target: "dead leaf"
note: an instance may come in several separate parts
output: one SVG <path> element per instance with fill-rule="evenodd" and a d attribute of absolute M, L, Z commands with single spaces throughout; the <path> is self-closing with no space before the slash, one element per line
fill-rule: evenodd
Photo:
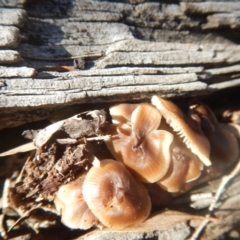
<path fill-rule="evenodd" d="M 107 124 L 106 119 L 106 114 L 104 110 L 96 110 L 94 111 L 90 111 L 75 115 L 67 119 L 63 120 L 60 121 L 50 125 L 47 127 L 39 131 L 33 141 L 36 146 L 36 147 L 40 148 L 48 142 L 53 135 L 54 134 L 60 130 L 64 131 L 67 135 L 74 139 L 90 136 L 96 135 L 102 132 L 100 130 L 105 128 Z"/>
<path fill-rule="evenodd" d="M 36 148 L 33 143 L 34 142 L 29 142 L 31 143 L 27 143 L 17 147 L 9 150 L 2 153 L 0 153 L 0 157 L 2 157 L 16 154 L 22 152 L 26 152 L 36 149 Z"/>
<path fill-rule="evenodd" d="M 52 135 L 60 129 L 64 122 L 64 120 L 60 121 L 50 125 L 43 129 L 39 131 L 35 138 L 34 137 L 34 142 L 35 146 L 39 148 L 41 147 L 48 142 L 48 141 L 52 136 Z"/>

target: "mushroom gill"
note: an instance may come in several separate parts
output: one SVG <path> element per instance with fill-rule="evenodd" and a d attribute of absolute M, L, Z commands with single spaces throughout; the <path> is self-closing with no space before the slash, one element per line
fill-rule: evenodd
<path fill-rule="evenodd" d="M 161 115 L 155 107 L 149 104 L 140 104 L 133 112 L 131 116 L 131 126 L 124 124 L 115 125 L 115 130 L 111 129 L 111 133 L 115 132 L 110 140 L 106 142 L 108 147 L 116 159 L 122 162 L 140 181 L 153 183 L 157 181 L 165 175 L 170 165 L 170 146 L 173 138 L 172 134 L 166 131 L 158 130 L 161 119 Z"/>
<path fill-rule="evenodd" d="M 87 204 L 93 213 L 99 220 L 104 225 L 110 228 L 121 229 L 133 224 L 140 223 L 147 219 L 151 210 L 151 202 L 146 190 L 142 184 L 136 180 L 126 168 L 119 162 L 112 160 L 102 160 L 99 167 L 93 166 L 88 172 L 83 184 L 83 195 Z"/>
<path fill-rule="evenodd" d="M 201 104 L 191 106 L 191 112 L 198 115 L 201 120 L 201 126 L 210 143 L 211 149 L 210 158 L 213 163 L 214 167 L 219 168 L 224 168 L 229 165 L 233 163 L 238 160 L 239 155 L 239 151 L 238 142 L 235 136 L 229 131 L 223 128 L 219 123 L 211 109 L 205 105 Z"/>
<path fill-rule="evenodd" d="M 169 101 L 163 99 L 157 96 L 152 96 L 152 104 L 155 105 L 162 115 L 166 120 L 166 121 L 171 127 L 183 140 L 186 145 L 193 153 L 197 155 L 202 162 L 207 166 L 211 166 L 211 161 L 209 160 L 210 152 L 210 146 L 208 141 L 206 137 L 203 133 L 199 125 L 199 122 L 194 121 L 186 116 L 176 105 Z"/>
<path fill-rule="evenodd" d="M 98 221 L 96 217 L 91 212 L 83 198 L 82 192 L 82 188 L 83 180 L 86 174 L 83 174 L 78 177 L 72 181 L 60 187 L 54 200 L 54 202 L 56 209 L 60 214 L 62 223 L 68 227 L 74 229 L 90 229 L 93 225 L 97 225 Z"/>

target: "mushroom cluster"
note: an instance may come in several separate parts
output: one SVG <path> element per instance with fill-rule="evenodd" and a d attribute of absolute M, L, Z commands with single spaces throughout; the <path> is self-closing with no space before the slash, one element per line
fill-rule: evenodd
<path fill-rule="evenodd" d="M 211 109 L 205 105 L 201 104 L 202 105 L 195 105 L 191 107 L 191 112 L 199 116 L 201 120 L 201 127 L 204 133 L 207 137 L 209 141 L 211 147 L 210 158 L 214 167 L 222 169 L 228 165 L 230 165 L 235 162 L 238 158 L 239 154 L 239 149 L 237 140 L 235 136 L 231 132 L 227 130 L 221 125 L 219 123 Z"/>
<path fill-rule="evenodd" d="M 151 103 L 131 104 L 120 104 L 112 106 L 109 110 L 113 123 L 108 127 L 107 134 L 111 136 L 105 142 L 115 160 L 109 159 L 100 160 L 98 165 L 92 166 L 90 170 L 81 175 L 73 181 L 59 188 L 55 201 L 56 208 L 62 214 L 62 222 L 69 227 L 85 229 L 102 225 L 110 228 L 121 229 L 133 224 L 142 222 L 150 215 L 151 205 L 158 200 L 151 198 L 151 192 L 156 192 L 158 188 L 161 195 L 163 191 L 173 193 L 183 192 L 200 179 L 203 172 L 216 166 L 221 170 L 229 166 L 239 158 L 239 150 L 237 141 L 233 134 L 221 127 L 216 118 L 209 108 L 204 105 L 195 105 L 190 107 L 187 115 L 173 103 L 153 95 Z"/>
<path fill-rule="evenodd" d="M 109 128 L 110 140 L 106 142 L 109 149 L 115 158 L 126 166 L 138 180 L 147 183 L 156 183 L 169 192 L 179 192 L 184 183 L 192 181 L 199 177 L 203 168 L 203 164 L 209 166 L 211 163 L 209 159 L 210 151 L 209 142 L 206 137 L 202 132 L 200 124 L 197 124 L 184 114 L 177 106 L 170 102 L 155 96 L 152 99 L 152 105 L 144 103 L 136 105 L 128 104 L 124 104 L 116 105 L 110 108 L 110 113 L 113 120 L 113 125 Z"/>
<path fill-rule="evenodd" d="M 57 211 L 61 213 L 63 223 L 70 228 L 88 229 L 94 225 L 99 226 L 103 225 L 110 228 L 121 229 L 133 224 L 139 223 L 147 219 L 151 210 L 151 202 L 147 192 L 143 185 L 133 177 L 129 171 L 120 163 L 110 159 L 101 160 L 98 165 L 92 167 L 88 172 L 81 175 L 71 182 L 60 187 L 54 201 Z"/>

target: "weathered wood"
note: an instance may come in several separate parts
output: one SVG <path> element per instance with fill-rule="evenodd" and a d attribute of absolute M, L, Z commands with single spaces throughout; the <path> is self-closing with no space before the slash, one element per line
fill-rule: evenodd
<path fill-rule="evenodd" d="M 26 18 L 27 12 L 22 9 L 12 8 L 14 9 L 6 8 L 0 8 L 0 25 L 8 25 L 6 26 L 12 25 L 16 26 L 21 27 L 23 26 L 26 20 Z"/>
<path fill-rule="evenodd" d="M 18 78 L 28 77 L 30 78 L 34 76 L 36 72 L 35 69 L 26 67 L 0 67 L 0 78 L 9 78 L 20 77 Z"/>
<path fill-rule="evenodd" d="M 70 1 L 60 0 L 57 6 L 50 2 L 38 3 L 29 1 L 22 7 L 22 1 L 17 1 L 13 3 L 22 8 L 17 9 L 3 8 L 9 4 L 6 0 L 1 6 L 0 25 L 14 25 L 20 27 L 26 25 L 21 30 L 21 37 L 18 30 L 8 36 L 11 41 L 2 38 L 2 48 L 17 48 L 17 52 L 5 52 L 1 51 L 0 64 L 14 64 L 18 67 L 25 66 L 36 69 L 38 73 L 14 72 L 2 68 L 0 81 L 1 87 L 0 103 L 1 117 L 6 120 L 2 127 L 13 126 L 13 121 L 9 119 L 9 108 L 13 111 L 23 110 L 30 106 L 34 110 L 42 106 L 46 107 L 46 112 L 51 109 L 78 103 L 142 100 L 148 98 L 153 94 L 160 94 L 165 97 L 177 97 L 202 96 L 221 89 L 232 86 L 239 86 L 238 75 L 240 71 L 238 67 L 240 60 L 239 49 L 239 37 L 235 34 L 238 27 L 238 13 L 240 6 L 240 2 L 193 2 L 166 3 L 135 1 L 127 3 L 119 3 L 96 1 Z M 78 70 L 66 73 L 54 72 L 47 68 L 62 65 L 73 66 L 73 57 L 91 54 L 100 52 L 104 55 L 100 58 L 86 58 L 85 70 Z M 213 33 L 204 29 L 215 29 Z M 18 39 L 22 40 L 18 46 Z M 26 22 L 26 13 L 29 18 Z"/>
<path fill-rule="evenodd" d="M 1 0 L 0 3 L 0 7 L 23 7 L 23 4 L 27 3 L 26 2 L 26 0 Z"/>
<path fill-rule="evenodd" d="M 21 58 L 19 52 L 12 50 L 0 50 L 0 64 L 10 64 L 17 63 L 21 61 Z"/>
<path fill-rule="evenodd" d="M 20 36 L 19 29 L 15 27 L 1 26 L 0 27 L 0 33 L 1 31 L 0 40 L 0 47 L 3 48 L 17 48 L 20 41 Z"/>
<path fill-rule="evenodd" d="M 196 3 L 190 2 L 184 2 L 180 3 L 180 5 L 183 11 L 191 15 L 196 15 L 194 14 L 201 15 L 210 14 L 214 13 L 229 12 L 239 11 L 240 9 L 239 3 L 237 2 L 230 2 L 232 1 L 224 2 L 217 2 L 211 1 L 213 2 L 200 2 Z"/>

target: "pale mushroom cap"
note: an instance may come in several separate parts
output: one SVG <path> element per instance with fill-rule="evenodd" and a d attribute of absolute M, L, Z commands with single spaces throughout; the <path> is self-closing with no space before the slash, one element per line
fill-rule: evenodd
<path fill-rule="evenodd" d="M 102 160 L 100 167 L 92 167 L 89 171 L 83 183 L 83 196 L 93 214 L 97 217 L 102 224 L 110 228 L 118 229 L 122 229 L 130 225 L 142 222 L 148 217 L 151 210 L 151 202 L 146 190 L 141 183 L 136 181 L 124 166 L 120 163 L 113 160 Z"/>
<path fill-rule="evenodd" d="M 130 123 L 131 119 L 131 115 L 134 110 L 136 109 L 139 104 L 116 104 L 118 105 L 111 106 L 109 109 L 110 114 L 112 118 L 112 122 L 115 124 L 122 123 Z"/>
<path fill-rule="evenodd" d="M 186 116 L 183 113 L 176 105 L 169 101 L 162 99 L 161 98 L 157 96 L 153 96 L 152 99 L 152 104 L 156 106 L 156 107 L 160 112 L 166 120 L 168 124 L 172 127 L 174 131 L 176 131 L 183 140 L 187 147 L 191 149 L 192 152 L 196 154 L 199 158 L 206 166 L 210 166 L 211 165 L 211 161 L 209 160 L 210 152 L 210 147 L 209 143 L 207 139 L 201 131 L 201 130 L 197 128 L 193 129 L 191 125 L 191 128 L 186 120 Z"/>
<path fill-rule="evenodd" d="M 63 224 L 70 228 L 77 229 L 89 229 L 98 222 L 97 218 L 93 215 L 83 198 L 82 191 L 82 186 L 85 175 L 86 174 L 82 174 L 71 182 L 60 187 L 54 200 L 54 202 L 56 209 L 61 215 L 61 220 Z"/>

